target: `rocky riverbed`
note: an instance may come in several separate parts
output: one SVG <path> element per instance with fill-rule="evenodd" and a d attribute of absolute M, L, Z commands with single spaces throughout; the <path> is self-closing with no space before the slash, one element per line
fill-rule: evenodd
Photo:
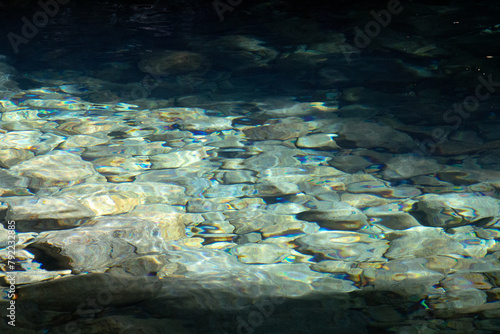
<path fill-rule="evenodd" d="M 339 117 L 339 110 L 316 103 L 301 103 L 244 116 L 212 109 L 89 103 L 55 88 L 21 91 L 2 103 L 0 211 L 7 221 L 15 221 L 18 232 L 15 278 L 19 288 L 18 304 L 25 306 L 18 326 L 35 330 L 51 323 L 62 328 L 82 306 L 86 296 L 104 289 L 100 306 L 76 318 L 73 323 L 97 331 L 110 322 L 119 327 L 133 325 L 140 320 L 116 315 L 112 309 L 140 302 L 142 313 L 158 319 L 144 328 L 160 328 L 170 322 L 183 326 L 172 314 L 190 309 L 240 312 L 256 301 L 280 300 L 271 304 L 278 314 L 281 306 L 303 299 L 309 303 L 325 303 L 325 296 L 344 301 L 331 309 L 331 314 L 345 313 L 345 317 L 362 328 L 369 323 L 357 320 L 359 313 L 374 320 L 380 327 L 404 328 L 408 326 L 439 328 L 439 319 L 452 318 L 457 327 L 491 329 L 496 320 L 499 301 L 496 292 L 499 284 L 500 224 L 498 192 L 500 172 L 474 168 L 465 163 L 452 166 L 442 163 L 446 156 L 428 157 L 409 153 L 417 144 L 410 135 L 381 121 L 367 123 L 359 118 Z M 366 161 L 357 172 L 345 167 L 346 161 Z M 105 279 L 120 279 L 118 287 L 103 288 Z M 373 296 L 387 299 L 382 306 L 370 307 Z M 1 229 L 2 246 L 7 247 L 8 229 Z M 107 110 L 112 116 L 91 116 L 95 110 Z M 485 318 L 473 322 L 470 313 L 480 313 Z M 1 252 L 5 271 L 8 254 L 6 248 Z M 96 319 L 87 319 L 98 311 L 106 314 Z M 348 140 L 354 148 L 341 148 Z M 405 307 L 416 308 L 411 315 Z"/>
<path fill-rule="evenodd" d="M 426 36 L 408 41 L 406 33 L 388 29 L 369 47 L 375 54 L 346 63 L 346 47 L 353 51 L 349 36 L 335 30 L 322 31 L 309 20 L 288 19 L 271 28 L 292 46 L 280 49 L 249 34 L 235 32 L 207 40 L 192 35 L 174 50 L 146 50 L 131 61 L 105 63 L 95 71 L 44 69 L 20 72 L 5 59 L 0 62 L 0 218 L 0 274 L 4 296 L 0 301 L 0 314 L 7 317 L 11 279 L 15 276 L 16 333 L 350 333 L 496 333 L 500 327 L 500 144 L 498 112 L 500 101 L 494 93 L 500 84 L 498 68 L 485 61 L 482 74 L 463 73 L 461 66 L 472 57 L 475 41 L 469 37 L 444 46 L 436 42 L 448 33 L 444 28 L 434 35 L 428 25 L 409 14 L 423 9 L 416 5 L 400 15 L 413 17 L 409 26 Z M 445 78 L 489 97 L 474 114 L 451 113 L 451 99 L 443 99 Z M 55 52 L 47 54 L 56 69 L 65 58 Z M 380 88 L 369 69 L 375 62 L 380 69 Z M 443 18 L 449 12 L 435 8 L 427 18 Z M 377 52 L 404 54 L 411 59 L 382 57 Z M 12 254 L 12 230 L 16 231 L 15 258 Z M 481 29 L 477 34 L 498 34 L 498 30 Z M 470 95 L 458 92 L 466 108 Z M 13 328 L 1 322 L 0 331 L 6 333 Z M 418 86 L 418 81 L 430 79 L 430 86 Z"/>

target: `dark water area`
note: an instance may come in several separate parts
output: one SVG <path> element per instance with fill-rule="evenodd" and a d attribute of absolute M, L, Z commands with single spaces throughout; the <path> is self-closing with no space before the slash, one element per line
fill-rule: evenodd
<path fill-rule="evenodd" d="M 0 315 L 0 333 L 183 333 L 188 334 L 271 333 L 473 333 L 500 333 L 500 3 L 495 1 L 279 1 L 259 2 L 244 0 L 184 1 L 154 1 L 0 0 L 0 222 Z"/>

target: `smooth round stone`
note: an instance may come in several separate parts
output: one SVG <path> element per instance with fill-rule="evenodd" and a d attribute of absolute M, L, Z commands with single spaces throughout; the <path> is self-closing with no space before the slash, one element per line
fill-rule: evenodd
<path fill-rule="evenodd" d="M 391 192 L 391 188 L 389 187 L 388 183 L 380 180 L 373 180 L 369 181 L 353 182 L 348 184 L 346 190 L 351 193 L 373 193 L 381 195 L 382 194 L 386 194 Z"/>
<path fill-rule="evenodd" d="M 450 227 L 459 226 L 469 224 L 484 219 L 491 219 L 498 214 L 500 207 L 498 199 L 487 196 L 480 196 L 468 193 L 461 194 L 446 194 L 442 195 L 428 194 L 420 196 L 416 211 L 422 214 L 429 226 Z"/>
<path fill-rule="evenodd" d="M 328 164 L 338 169 L 347 173 L 353 173 L 364 170 L 367 167 L 373 164 L 370 160 L 366 157 L 355 155 L 339 155 L 334 157 L 330 160 L 329 160 Z"/>
<path fill-rule="evenodd" d="M 422 257 L 438 255 L 468 255 L 462 244 L 448 235 L 441 229 L 430 227 L 414 227 L 404 230 L 387 233 L 386 238 L 391 240 L 389 249 L 384 256 L 390 259 L 402 259 L 416 257 Z"/>
<path fill-rule="evenodd" d="M 330 149 L 337 150 L 341 149 L 333 139 L 337 135 L 333 135 L 321 133 L 322 134 L 315 134 L 304 137 L 299 137 L 296 143 L 296 146 L 302 148 Z"/>
<path fill-rule="evenodd" d="M 247 159 L 243 163 L 243 168 L 259 172 L 264 169 L 275 167 L 292 166 L 297 166 L 301 165 L 301 161 L 297 158 L 295 153 L 285 149 L 284 147 L 274 149 L 274 147 L 269 147 L 269 152 L 264 152 Z"/>
<path fill-rule="evenodd" d="M 456 265 L 457 265 L 458 261 L 456 258 L 449 257 L 449 256 L 434 255 L 432 256 L 426 257 L 426 263 L 423 264 L 423 266 L 430 270 L 438 272 L 443 274 L 447 274 L 451 272 Z"/>
<path fill-rule="evenodd" d="M 224 159 L 220 162 L 222 162 L 221 169 L 235 170 L 244 169 L 245 169 L 245 163 L 246 159 L 234 158 L 230 159 Z"/>
<path fill-rule="evenodd" d="M 340 200 L 350 205 L 359 209 L 376 207 L 388 204 L 393 202 L 393 200 L 386 199 L 375 195 L 363 194 L 355 194 L 345 193 L 341 195 Z"/>
<path fill-rule="evenodd" d="M 417 146 L 416 142 L 407 134 L 398 131 L 389 126 L 373 122 L 368 122 L 354 119 L 356 120 L 351 120 L 343 121 L 341 129 L 339 131 L 339 135 L 337 142 L 341 147 L 343 139 L 344 140 L 355 143 L 357 147 L 364 148 L 375 148 L 380 147 L 385 148 L 392 152 L 407 152 L 413 149 Z"/>
<path fill-rule="evenodd" d="M 240 235 L 234 239 L 238 244 L 257 243 L 261 241 L 262 240 L 262 236 L 261 234 L 256 232 L 251 232 L 253 233 L 249 233 L 241 235 Z"/>
<path fill-rule="evenodd" d="M 454 291 L 466 289 L 471 289 L 488 290 L 494 287 L 489 281 L 487 277 L 480 273 L 470 273 L 466 274 L 456 274 L 448 277 L 442 280 L 439 284 L 447 291 Z"/>
<path fill-rule="evenodd" d="M 255 183 L 257 179 L 255 171 L 245 170 L 230 170 L 226 171 L 216 172 L 217 178 L 222 183 L 226 184 L 249 183 Z"/>
<path fill-rule="evenodd" d="M 387 212 L 385 213 L 374 214 L 369 220 L 371 224 L 383 225 L 384 226 L 394 230 L 404 230 L 413 227 L 422 225 L 411 215 L 405 212 Z"/>
<path fill-rule="evenodd" d="M 76 272 L 102 272 L 111 267 L 116 266 L 128 259 L 141 255 L 162 252 L 164 241 L 160 235 L 159 229 L 153 222 L 126 217 L 97 217 L 86 221 L 80 226 L 70 230 L 49 231 L 40 233 L 32 244 L 32 246 L 53 257 L 59 266 L 72 269 Z"/>
<path fill-rule="evenodd" d="M 0 148 L 0 166 L 5 168 L 9 168 L 32 158 L 35 156 L 31 151 L 27 149 L 9 148 Z"/>
<path fill-rule="evenodd" d="M 6 219 L 11 220 L 28 220 L 51 219 L 77 219 L 95 216 L 95 212 L 80 202 L 68 197 L 63 196 L 53 197 L 42 197 L 22 196 L 20 197 L 10 197 L 7 201 L 9 208 L 7 212 Z"/>
<path fill-rule="evenodd" d="M 202 149 L 194 150 L 186 150 L 164 154 L 160 154 L 152 156 L 150 156 L 151 168 L 152 169 L 177 168 L 192 165 L 203 160 L 203 159 L 208 157 L 206 149 Z"/>
<path fill-rule="evenodd" d="M 407 179 L 413 177 L 422 175 L 433 174 L 441 170 L 443 168 L 435 160 L 428 158 L 421 157 L 417 157 L 410 155 L 403 155 L 390 159 L 386 164 L 386 168 L 383 173 L 384 179 Z"/>
<path fill-rule="evenodd" d="M 489 240 L 496 239 L 500 239 L 500 229 L 486 228 L 476 228 L 475 232 L 477 236 L 483 239 Z"/>
<path fill-rule="evenodd" d="M 250 263 L 255 264 L 260 263 L 264 263 L 268 264 L 281 262 L 281 261 L 291 254 L 291 250 L 285 246 L 276 244 L 260 243 L 253 243 L 249 244 L 237 245 L 230 250 L 230 253 L 237 256 L 239 261 L 246 263 Z"/>
<path fill-rule="evenodd" d="M 84 182 L 105 182 L 105 178 L 96 172 L 92 164 L 88 162 L 83 161 L 80 156 L 62 151 L 54 151 L 47 154 L 38 156 L 10 168 L 10 172 L 15 175 L 22 175 L 31 179 L 30 187 L 34 188 L 51 187 L 66 187 Z"/>
<path fill-rule="evenodd" d="M 445 182 L 441 180 L 434 176 L 426 176 L 422 175 L 420 176 L 416 176 L 411 178 L 411 181 L 415 184 L 417 184 L 423 186 L 437 186 L 435 187 L 444 186 L 453 186 L 453 184 L 448 182 Z"/>
<path fill-rule="evenodd" d="M 474 183 L 486 182 L 488 183 L 493 182 L 500 177 L 500 171 L 490 170 L 483 170 L 479 169 L 477 170 L 467 169 L 455 167 L 447 167 L 446 169 L 438 173 L 437 176 L 440 180 L 451 183 L 455 185 L 462 186 L 466 186 L 476 184 Z"/>
<path fill-rule="evenodd" d="M 249 191 L 248 196 L 257 197 L 273 197 L 286 195 L 295 194 L 299 193 L 300 191 L 297 185 L 293 183 L 289 182 L 276 182 L 274 183 L 257 183 L 252 186 L 252 190 Z"/>
<path fill-rule="evenodd" d="M 299 251 L 303 253 L 308 252 L 315 254 L 321 258 L 343 261 L 383 261 L 382 255 L 387 251 L 389 246 L 387 241 L 383 240 L 378 240 L 370 237 L 369 235 L 360 233 L 343 231 L 326 231 L 306 235 L 299 238 L 296 241 L 299 246 Z"/>
<path fill-rule="evenodd" d="M 308 234 L 317 232 L 320 228 L 317 224 L 311 223 L 306 223 L 299 221 L 292 221 L 288 222 L 283 222 L 275 224 L 262 228 L 260 231 L 265 238 L 286 236 L 290 236 L 304 234 Z"/>
<path fill-rule="evenodd" d="M 298 214 L 297 217 L 299 219 L 317 223 L 322 227 L 329 229 L 342 230 L 357 230 L 367 225 L 367 216 L 363 214 L 360 210 L 350 206 L 348 204 L 341 202 L 333 203 L 333 207 L 328 210 L 312 210 L 303 212 Z"/>
<path fill-rule="evenodd" d="M 64 137 L 58 136 L 51 133 L 43 133 L 39 131 L 12 131 L 4 134 L 0 133 L 0 149 L 8 148 L 13 149 L 26 149 L 40 155 L 50 151 L 57 147 L 60 143 L 64 141 Z"/>
<path fill-rule="evenodd" d="M 375 290 L 390 291 L 412 295 L 433 295 L 442 293 L 443 289 L 435 286 L 445 277 L 444 275 L 430 270 L 424 267 L 425 259 L 417 258 L 413 258 L 405 260 L 392 260 L 385 263 L 367 267 L 359 265 L 359 267 L 363 267 L 363 272 L 362 277 L 364 282 L 369 281 Z"/>
<path fill-rule="evenodd" d="M 451 156 L 455 155 L 468 154 L 474 153 L 483 149 L 483 145 L 478 143 L 474 143 L 458 141 L 447 140 L 440 143 L 436 143 L 436 149 L 434 155 Z"/>

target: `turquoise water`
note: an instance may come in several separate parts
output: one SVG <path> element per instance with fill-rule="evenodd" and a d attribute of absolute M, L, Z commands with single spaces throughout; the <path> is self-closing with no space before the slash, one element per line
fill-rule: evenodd
<path fill-rule="evenodd" d="M 1 3 L 4 42 L 0 48 L 0 212 L 3 227 L 0 231 L 2 333 L 495 333 L 499 331 L 500 179 L 498 4 L 443 1 L 330 3 L 217 1 L 211 2 L 83 2 L 50 1 Z"/>

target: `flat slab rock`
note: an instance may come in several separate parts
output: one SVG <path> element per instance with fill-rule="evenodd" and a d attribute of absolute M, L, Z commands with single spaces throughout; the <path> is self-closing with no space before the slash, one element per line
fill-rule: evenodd
<path fill-rule="evenodd" d="M 75 272 L 101 272 L 126 260 L 141 254 L 161 252 L 164 242 L 159 227 L 151 221 L 132 218 L 110 217 L 99 217 L 85 222 L 82 226 L 72 229 L 46 232 L 40 233 L 30 246 L 40 250 L 57 262 L 60 267 L 73 270 Z"/>
<path fill-rule="evenodd" d="M 430 226 L 441 227 L 450 227 L 466 225 L 484 219 L 491 219 L 498 214 L 500 209 L 499 200 L 488 196 L 480 196 L 470 193 L 451 193 L 442 195 L 430 194 L 424 195 L 417 199 L 419 200 L 416 211 L 422 215 Z"/>

